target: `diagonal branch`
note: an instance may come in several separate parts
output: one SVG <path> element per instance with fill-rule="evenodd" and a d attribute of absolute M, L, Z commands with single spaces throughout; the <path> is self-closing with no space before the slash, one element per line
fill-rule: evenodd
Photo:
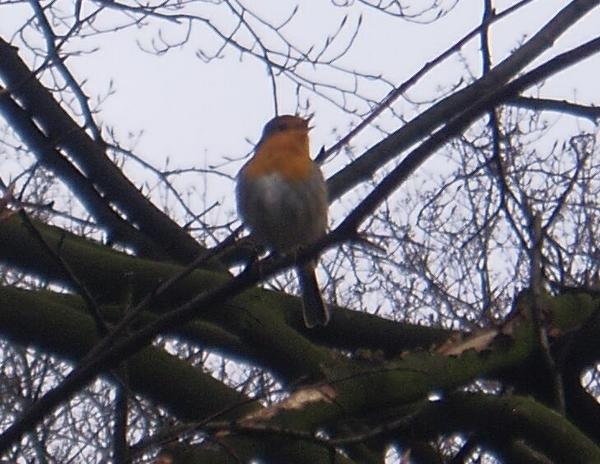
<path fill-rule="evenodd" d="M 376 171 L 404 150 L 430 134 L 437 128 L 456 116 L 457 109 L 467 108 L 482 97 L 498 90 L 536 58 L 549 49 L 562 34 L 591 10 L 600 4 L 599 0 L 573 0 L 541 29 L 511 55 L 475 82 L 438 103 L 386 138 L 372 147 L 357 159 L 328 179 L 329 195 L 330 200 L 337 199 L 357 185 L 370 179 Z"/>
<path fill-rule="evenodd" d="M 61 178 L 67 187 L 76 195 L 78 199 L 101 226 L 107 230 L 109 238 L 114 242 L 126 244 L 143 255 L 157 257 L 164 256 L 159 247 L 138 230 L 118 215 L 108 204 L 88 179 L 74 166 L 54 148 L 48 139 L 38 128 L 24 109 L 20 106 L 7 94 L 0 94 L 0 111 L 28 148 L 34 152 L 40 164 Z"/>
<path fill-rule="evenodd" d="M 355 209 L 344 220 L 330 235 L 328 240 L 335 242 L 356 232 L 361 223 L 374 212 L 379 205 L 390 195 L 424 162 L 453 137 L 458 135 L 467 128 L 490 108 L 500 104 L 536 83 L 600 51 L 600 37 L 599 37 L 554 58 L 517 79 L 493 92 L 486 94 L 453 119 L 443 128 L 434 134 L 426 141 L 403 159 Z"/>
<path fill-rule="evenodd" d="M 530 3 L 533 0 L 521 0 L 521 1 L 507 8 L 501 12 L 490 16 L 486 16 L 483 22 L 477 26 L 435 58 L 427 63 L 408 79 L 388 93 L 368 116 L 359 122 L 349 133 L 344 136 L 331 147 L 321 151 L 315 160 L 320 163 L 323 162 L 350 142 L 350 140 L 366 127 L 381 114 L 384 110 L 388 108 L 404 93 L 412 87 L 424 76 L 439 64 L 457 52 L 469 42 L 475 36 L 488 29 L 490 25 L 511 14 Z"/>
<path fill-rule="evenodd" d="M 160 245 L 168 255 L 182 262 L 187 262 L 206 250 L 189 235 L 176 223 L 162 212 L 148 199 L 141 194 L 139 190 L 107 156 L 103 145 L 94 141 L 67 113 L 52 96 L 50 92 L 33 76 L 31 71 L 19 57 L 15 48 L 0 38 L 0 76 L 6 84 L 8 92 L 20 103 L 53 142 L 55 146 L 72 158 L 84 174 L 104 196 L 108 202 L 114 204 L 142 233 Z M 1 99 L 7 95 L 0 95 Z"/>

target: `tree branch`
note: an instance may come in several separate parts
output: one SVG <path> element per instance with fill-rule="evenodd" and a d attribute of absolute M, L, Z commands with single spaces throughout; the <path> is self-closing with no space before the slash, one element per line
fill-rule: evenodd
<path fill-rule="evenodd" d="M 574 24 L 599 4 L 598 0 L 576 0 L 571 2 L 541 29 L 518 49 L 484 76 L 465 88 L 444 99 L 380 142 L 369 149 L 357 159 L 342 169 L 328 180 L 330 201 L 335 200 L 360 183 L 369 180 L 377 170 L 398 155 L 404 150 L 430 134 L 437 128 L 456 116 L 457 109 L 468 108 L 483 96 L 497 91 L 529 63 L 551 47 L 554 41 Z"/>
<path fill-rule="evenodd" d="M 521 96 L 509 99 L 505 103 L 505 104 L 535 111 L 553 111 L 571 115 L 588 119 L 593 123 L 597 124 L 600 117 L 600 106 L 593 106 L 583 105 L 562 100 L 549 99 L 545 98 Z"/>
<path fill-rule="evenodd" d="M 101 226 L 105 228 L 110 238 L 116 242 L 132 247 L 142 255 L 158 257 L 165 255 L 155 243 L 126 221 L 113 210 L 88 179 L 74 166 L 54 148 L 48 139 L 38 128 L 32 120 L 29 114 L 14 101 L 9 94 L 0 94 L 0 111 L 21 139 L 35 154 L 40 164 L 60 178 Z"/>
<path fill-rule="evenodd" d="M 48 90 L 33 76 L 31 71 L 19 57 L 14 47 L 0 38 L 0 76 L 6 84 L 9 93 L 18 100 L 56 146 L 65 151 L 77 164 L 86 176 L 102 193 L 108 202 L 115 204 L 146 236 L 161 246 L 168 255 L 182 262 L 187 262 L 206 250 L 202 247 L 177 224 L 162 212 L 141 194 L 139 190 L 106 155 L 104 146 L 94 141 L 66 112 L 54 99 Z M 7 98 L 3 94 L 0 98 Z"/>

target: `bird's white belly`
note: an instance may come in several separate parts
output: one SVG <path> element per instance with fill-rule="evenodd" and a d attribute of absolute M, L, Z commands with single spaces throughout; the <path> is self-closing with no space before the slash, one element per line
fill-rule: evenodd
<path fill-rule="evenodd" d="M 286 251 L 312 242 L 318 239 L 325 232 L 325 225 L 320 218 L 320 209 L 322 204 L 319 193 L 302 182 L 294 183 L 283 179 L 280 175 L 274 173 L 250 180 L 246 180 L 244 186 L 238 190 L 238 203 L 241 215 L 245 222 L 259 239 L 269 246 L 279 251 Z"/>

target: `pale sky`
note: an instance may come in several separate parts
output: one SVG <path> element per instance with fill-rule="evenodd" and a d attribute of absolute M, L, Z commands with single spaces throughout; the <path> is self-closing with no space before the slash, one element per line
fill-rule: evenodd
<path fill-rule="evenodd" d="M 195 56 L 196 49 L 215 50 L 216 44 L 213 35 L 197 24 L 187 44 L 160 56 L 141 52 L 138 43 L 148 48 L 159 32 L 173 40 L 183 35 L 184 28 L 150 20 L 150 25 L 142 29 L 132 28 L 113 34 L 107 34 L 87 40 L 79 47 L 88 50 L 99 45 L 100 50 L 92 54 L 70 58 L 68 64 L 80 81 L 85 80 L 84 90 L 93 99 L 104 94 L 112 79 L 116 93 L 102 104 L 98 122 L 114 128 L 120 140 L 125 143 L 129 134 L 143 131 L 135 150 L 138 155 L 158 165 L 169 157 L 171 167 L 221 165 L 226 158 L 239 158 L 253 147 L 247 140 L 256 141 L 265 122 L 273 116 L 273 99 L 265 65 L 230 48 L 224 49 L 223 58 L 207 64 Z M 445 17 L 431 24 L 416 24 L 385 15 L 365 7 L 342 8 L 314 0 L 301 2 L 297 17 L 284 29 L 286 35 L 305 44 L 323 44 L 326 36 L 334 31 L 344 15 L 348 13 L 347 32 L 339 44 L 344 45 L 362 11 L 363 23 L 353 49 L 341 63 L 366 73 L 381 74 L 395 84 L 401 83 L 426 63 L 480 22 L 483 1 L 463 0 Z M 538 0 L 516 14 L 496 24 L 492 30 L 492 50 L 496 64 L 522 40 L 533 33 L 566 3 L 562 0 Z M 596 56 L 548 82 L 543 91 L 544 96 L 557 97 L 571 96 L 584 103 L 600 103 L 597 80 L 600 56 Z M 312 141 L 313 152 L 335 142 L 334 128 L 342 135 L 352 123 L 358 120 L 316 96 L 310 96 L 311 110 L 316 112 Z M 445 89 L 456 82 L 463 71 L 463 63 L 452 57 L 409 92 L 410 99 L 430 99 L 433 91 Z M 578 27 L 561 38 L 551 55 L 594 37 L 600 23 L 600 8 L 596 8 Z M 279 22 L 291 12 L 296 1 L 256 1 L 251 2 L 255 12 Z M 0 22 L 0 33 L 5 39 L 19 26 L 22 15 L 32 14 L 27 3 L 13 6 L 2 6 L 3 18 Z M 294 112 L 294 89 L 281 79 L 278 97 L 281 112 Z M 462 58 L 466 59 L 475 75 L 480 73 L 479 40 L 475 38 L 463 51 Z M 209 190 L 214 198 L 229 198 L 233 187 L 221 177 L 212 177 Z M 356 139 L 357 154 L 382 137 L 380 132 L 371 129 Z M 218 6 L 202 2 L 201 11 L 214 11 L 213 18 L 216 23 L 228 25 L 227 17 Z M 390 89 L 375 85 L 369 94 L 379 100 Z M 397 129 L 399 123 L 385 117 L 377 121 L 389 130 Z M 100 20 L 102 24 L 110 24 L 122 13 L 104 13 Z M 516 1 L 495 1 L 497 11 L 501 11 Z M 233 175 L 241 165 L 241 161 L 222 168 Z M 324 167 L 326 176 L 332 174 L 339 165 L 334 162 Z M 395 107 L 413 113 L 406 101 L 399 100 Z M 188 177 L 185 182 L 199 182 Z"/>

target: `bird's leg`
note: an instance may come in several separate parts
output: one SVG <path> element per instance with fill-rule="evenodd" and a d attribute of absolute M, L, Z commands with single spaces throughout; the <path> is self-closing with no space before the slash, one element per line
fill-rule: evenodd
<path fill-rule="evenodd" d="M 255 241 L 252 236 L 247 236 L 237 243 L 236 245 L 240 250 L 240 254 L 242 258 L 240 264 L 244 266 L 243 271 L 239 274 L 247 273 L 253 268 L 255 264 L 259 259 L 260 255 L 264 252 L 264 248 Z"/>
<path fill-rule="evenodd" d="M 263 260 L 259 259 L 261 255 L 264 254 L 265 250 L 264 246 L 257 244 L 255 244 L 252 251 L 249 255 L 249 259 L 246 265 L 240 275 L 255 272 L 257 272 L 260 278 L 262 279 L 263 271 Z M 279 255 L 275 252 L 271 252 L 270 257 L 278 257 Z"/>

